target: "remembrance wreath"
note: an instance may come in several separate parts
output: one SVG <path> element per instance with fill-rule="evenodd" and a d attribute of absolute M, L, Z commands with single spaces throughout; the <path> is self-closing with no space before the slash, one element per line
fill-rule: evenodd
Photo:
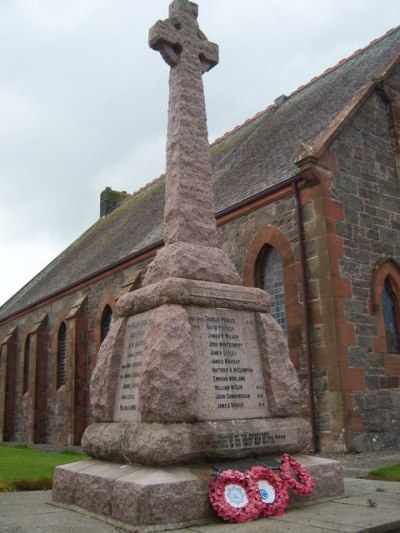
<path fill-rule="evenodd" d="M 258 487 L 249 476 L 238 471 L 234 470 L 225 470 L 214 477 L 209 489 L 209 498 L 212 506 L 218 515 L 227 522 L 245 522 L 257 519 L 261 514 L 263 505 Z"/>
<path fill-rule="evenodd" d="M 285 484 L 279 476 L 270 469 L 263 466 L 254 466 L 245 472 L 247 473 L 258 487 L 262 502 L 262 507 L 261 516 L 266 517 L 282 515 L 288 504 L 289 500 L 289 496 Z"/>
<path fill-rule="evenodd" d="M 300 464 L 289 454 L 283 454 L 280 467 L 281 477 L 285 484 L 296 493 L 304 495 L 310 495 L 315 486 L 315 484 L 312 478 Z M 297 476 L 297 480 L 295 476 Z"/>

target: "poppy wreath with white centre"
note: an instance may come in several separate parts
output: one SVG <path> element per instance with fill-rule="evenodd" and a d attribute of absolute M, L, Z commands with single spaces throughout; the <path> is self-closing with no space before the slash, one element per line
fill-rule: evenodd
<path fill-rule="evenodd" d="M 283 454 L 280 467 L 281 477 L 284 482 L 293 492 L 304 495 L 309 495 L 314 490 L 315 484 L 311 476 L 307 472 L 293 457 L 288 454 Z"/>
<path fill-rule="evenodd" d="M 283 514 L 289 502 L 289 496 L 285 484 L 281 478 L 270 469 L 263 466 L 253 466 L 252 468 L 246 471 L 246 472 L 257 486 L 262 500 L 262 510 L 261 514 L 263 517 L 278 516 Z"/>
<path fill-rule="evenodd" d="M 245 522 L 254 520 L 260 517 L 263 505 L 259 491 L 257 486 L 250 477 L 236 470 L 227 470 L 218 474 L 212 481 L 209 490 L 209 498 L 212 506 L 218 515 L 224 520 L 230 522 Z"/>

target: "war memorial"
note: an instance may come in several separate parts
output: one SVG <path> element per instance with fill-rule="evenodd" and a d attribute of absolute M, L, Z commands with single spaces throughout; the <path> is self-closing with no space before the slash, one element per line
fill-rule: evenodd
<path fill-rule="evenodd" d="M 101 347 L 91 382 L 90 398 L 94 422 L 86 429 L 82 441 L 83 450 L 94 459 L 57 468 L 53 490 L 53 502 L 98 514 L 126 527 L 168 524 L 188 524 L 214 516 L 208 497 L 208 488 L 215 472 L 222 469 L 226 460 L 230 468 L 262 464 L 285 453 L 305 453 L 310 437 L 309 422 L 300 417 L 300 386 L 281 328 L 268 313 L 269 297 L 264 290 L 242 286 L 239 275 L 227 254 L 218 248 L 202 75 L 218 64 L 218 46 L 207 40 L 197 24 L 197 5 L 186 0 L 173 0 L 167 20 L 157 22 L 150 30 L 149 45 L 159 52 L 170 68 L 166 184 L 166 204 L 164 216 L 164 245 L 146 272 L 142 287 L 121 297 L 117 304 L 118 318 Z M 338 496 L 344 491 L 340 463 L 297 454 L 296 459 L 306 467 L 316 484 L 312 498 L 320 499 Z"/>

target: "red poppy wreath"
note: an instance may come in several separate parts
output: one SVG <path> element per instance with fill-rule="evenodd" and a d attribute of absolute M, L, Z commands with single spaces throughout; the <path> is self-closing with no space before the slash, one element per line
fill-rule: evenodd
<path fill-rule="evenodd" d="M 220 518 L 230 522 L 245 522 L 257 519 L 261 515 L 262 509 L 262 503 L 259 491 L 257 485 L 253 483 L 250 477 L 236 470 L 227 470 L 218 474 L 211 483 L 209 490 L 209 498 L 212 506 Z"/>
<path fill-rule="evenodd" d="M 289 500 L 289 496 L 285 485 L 281 478 L 270 469 L 263 466 L 255 466 L 246 472 L 258 487 L 263 505 L 261 515 L 265 517 L 276 516 L 282 515 L 288 504 Z"/>
<path fill-rule="evenodd" d="M 288 454 L 283 454 L 280 467 L 281 477 L 285 484 L 296 493 L 304 495 L 309 495 L 314 490 L 315 484 L 310 475 L 306 471 L 293 457 Z"/>

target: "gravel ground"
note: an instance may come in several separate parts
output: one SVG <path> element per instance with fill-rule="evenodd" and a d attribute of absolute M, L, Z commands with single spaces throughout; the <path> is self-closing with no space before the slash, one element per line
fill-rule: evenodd
<path fill-rule="evenodd" d="M 386 450 L 370 451 L 351 453 L 339 453 L 325 454 L 327 453 L 316 454 L 317 456 L 341 461 L 346 475 L 352 474 L 352 470 L 359 470 L 361 474 L 380 467 L 395 463 L 400 463 L 400 448 Z"/>

